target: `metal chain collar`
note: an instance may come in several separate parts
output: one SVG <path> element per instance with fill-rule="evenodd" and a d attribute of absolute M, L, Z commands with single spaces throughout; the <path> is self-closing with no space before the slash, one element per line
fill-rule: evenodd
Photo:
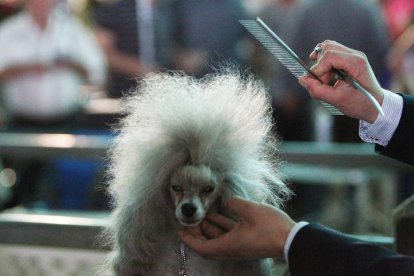
<path fill-rule="evenodd" d="M 181 268 L 179 272 L 179 276 L 190 276 L 187 274 L 186 267 L 186 263 L 187 259 L 185 251 L 185 246 L 182 242 L 180 245 L 181 267 Z"/>

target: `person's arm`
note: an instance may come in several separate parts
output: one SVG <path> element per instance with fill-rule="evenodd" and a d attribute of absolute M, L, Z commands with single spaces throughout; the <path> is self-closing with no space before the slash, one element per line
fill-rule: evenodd
<path fill-rule="evenodd" d="M 279 209 L 269 205 L 258 203 L 236 197 L 229 200 L 227 204 L 227 209 L 239 217 L 237 221 L 217 214 L 210 214 L 205 222 L 204 220 L 199 227 L 192 227 L 178 233 L 183 242 L 188 246 L 206 258 L 225 259 L 254 259 L 270 257 L 279 258 L 284 255 L 284 249 L 287 245 L 288 262 L 291 275 L 371 275 L 375 273 L 379 275 L 412 275 L 414 271 L 414 258 L 397 254 L 397 253 L 379 246 L 356 239 L 316 224 L 297 224 L 285 213 Z"/>
<path fill-rule="evenodd" d="M 317 62 L 310 70 L 320 78 L 322 82 L 308 75 L 303 76 L 298 80 L 308 91 L 311 96 L 335 106 L 346 115 L 367 122 L 362 124 L 362 138 L 367 141 L 376 143 L 376 151 L 382 154 L 410 164 L 414 164 L 414 145 L 412 141 L 414 134 L 412 126 L 412 120 L 414 111 L 414 101 L 412 97 L 405 95 L 395 95 L 390 91 L 383 89 L 379 84 L 364 53 L 351 49 L 333 41 L 326 41 L 317 45 L 322 51 L 313 51 L 309 57 Z M 333 76 L 333 68 L 341 70 L 357 81 L 363 87 L 374 96 L 374 97 L 383 107 L 385 114 L 384 118 L 379 118 L 379 113 L 366 96 L 344 81 L 339 80 L 332 87 L 329 83 Z M 374 128 L 370 129 L 372 123 Z M 375 132 L 380 129 L 379 133 Z"/>
<path fill-rule="evenodd" d="M 309 224 L 301 229 L 294 238 L 290 247 L 288 259 L 289 268 L 291 276 L 300 275 L 396 275 L 414 275 L 414 257 L 401 255 L 393 251 L 377 245 L 357 239 L 317 224 Z"/>
<path fill-rule="evenodd" d="M 393 158 L 411 165 L 414 165 L 414 145 L 413 141 L 414 137 L 414 129 L 413 125 L 414 111 L 414 97 L 412 96 L 402 94 L 403 102 L 402 113 L 398 125 L 389 142 L 386 146 L 376 144 L 375 150 L 379 153 L 386 156 Z"/>
<path fill-rule="evenodd" d="M 226 206 L 229 211 L 238 217 L 237 221 L 219 214 L 209 214 L 199 227 L 188 228 L 184 231 L 180 231 L 179 234 L 184 243 L 204 257 L 223 259 L 230 258 L 253 259 L 264 258 L 269 257 L 280 258 L 284 256 L 284 247 L 289 234 L 292 229 L 296 224 L 288 215 L 279 209 L 264 203 L 258 203 L 237 197 L 234 197 L 229 200 Z"/>
<path fill-rule="evenodd" d="M 365 54 L 359 51 L 354 50 L 333 41 L 326 41 L 316 46 L 321 49 L 320 53 L 313 51 L 309 57 L 318 62 L 311 68 L 312 72 L 322 80 L 321 82 L 309 75 L 302 76 L 299 80 L 300 84 L 306 88 L 312 97 L 334 105 L 347 116 L 365 121 L 369 123 L 374 123 L 379 114 L 378 110 L 374 106 L 367 97 L 345 81 L 339 80 L 333 86 L 329 85 L 333 77 L 333 68 L 342 70 L 357 81 L 363 87 L 382 105 L 384 93 L 391 93 L 381 87 L 374 74 Z"/>
<path fill-rule="evenodd" d="M 113 71 L 123 74 L 132 78 L 135 78 L 142 75 L 155 70 L 156 69 L 141 62 L 138 57 L 133 55 L 127 54 L 117 49 L 116 44 L 116 34 L 108 30 L 101 28 L 96 28 L 96 36 L 99 43 L 104 51 L 109 65 Z"/>
<path fill-rule="evenodd" d="M 0 82 L 4 82 L 23 75 L 28 74 L 38 73 L 39 74 L 46 72 L 48 70 L 48 66 L 44 64 L 38 63 L 34 63 L 32 64 L 11 65 L 1 70 L 0 71 Z"/>

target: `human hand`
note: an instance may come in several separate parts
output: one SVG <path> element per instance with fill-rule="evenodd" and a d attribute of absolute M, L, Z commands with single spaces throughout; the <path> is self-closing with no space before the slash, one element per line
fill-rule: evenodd
<path fill-rule="evenodd" d="M 315 50 L 310 55 L 310 59 L 318 61 L 310 70 L 323 81 L 321 82 L 309 75 L 303 76 L 299 79 L 300 84 L 306 88 L 311 96 L 319 100 L 329 103 L 336 107 L 346 115 L 350 117 L 360 119 L 372 123 L 375 121 L 378 116 L 379 112 L 366 96 L 361 93 L 350 84 L 342 80 L 337 80 L 333 86 L 329 84 L 334 75 L 333 68 L 341 70 L 354 79 L 363 87 L 372 94 L 375 99 L 381 104 L 385 93 L 391 93 L 381 87 L 371 67 L 365 54 L 361 52 L 347 47 L 336 42 L 328 40 L 318 44 L 315 48 L 322 49 L 319 53 Z"/>
<path fill-rule="evenodd" d="M 185 244 L 203 256 L 208 258 L 223 259 L 256 259 L 270 257 L 282 257 L 285 243 L 288 235 L 295 223 L 286 213 L 270 205 L 258 203 L 237 197 L 228 200 L 227 205 L 227 209 L 239 217 L 238 221 L 229 218 L 218 214 L 209 214 L 206 218 L 199 226 L 188 228 L 179 232 L 179 236 Z"/>

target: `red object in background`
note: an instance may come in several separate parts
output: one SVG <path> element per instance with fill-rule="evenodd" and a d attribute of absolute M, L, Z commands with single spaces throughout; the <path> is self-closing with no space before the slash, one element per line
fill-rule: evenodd
<path fill-rule="evenodd" d="M 384 15 L 390 30 L 391 37 L 394 38 L 398 37 L 406 27 L 414 18 L 414 0 L 384 0 L 382 6 L 383 4 Z"/>

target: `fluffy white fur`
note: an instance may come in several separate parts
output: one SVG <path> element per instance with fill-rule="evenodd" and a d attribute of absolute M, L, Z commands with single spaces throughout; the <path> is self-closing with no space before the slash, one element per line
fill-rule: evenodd
<path fill-rule="evenodd" d="M 276 141 L 271 131 L 272 125 L 269 100 L 263 85 L 250 76 L 243 76 L 238 72 L 227 69 L 199 80 L 178 73 L 152 74 L 142 80 L 136 92 L 127 98 L 123 109 L 125 117 L 121 121 L 118 134 L 111 150 L 111 161 L 109 189 L 114 201 L 114 209 L 108 231 L 113 249 L 110 264 L 115 275 L 177 275 L 181 267 L 180 243 L 176 231 L 185 224 L 192 225 L 201 221 L 208 209 L 214 208 L 218 212 L 229 197 L 236 195 L 257 201 L 279 205 L 289 192 L 278 173 L 275 159 Z M 189 275 L 269 275 L 272 268 L 271 260 L 245 261 L 221 261 L 204 259 L 187 248 L 187 261 L 186 268 Z M 183 222 L 182 207 L 183 189 L 192 189 L 197 186 L 188 199 L 200 212 L 189 223 Z M 174 187 L 185 182 L 187 187 Z"/>

